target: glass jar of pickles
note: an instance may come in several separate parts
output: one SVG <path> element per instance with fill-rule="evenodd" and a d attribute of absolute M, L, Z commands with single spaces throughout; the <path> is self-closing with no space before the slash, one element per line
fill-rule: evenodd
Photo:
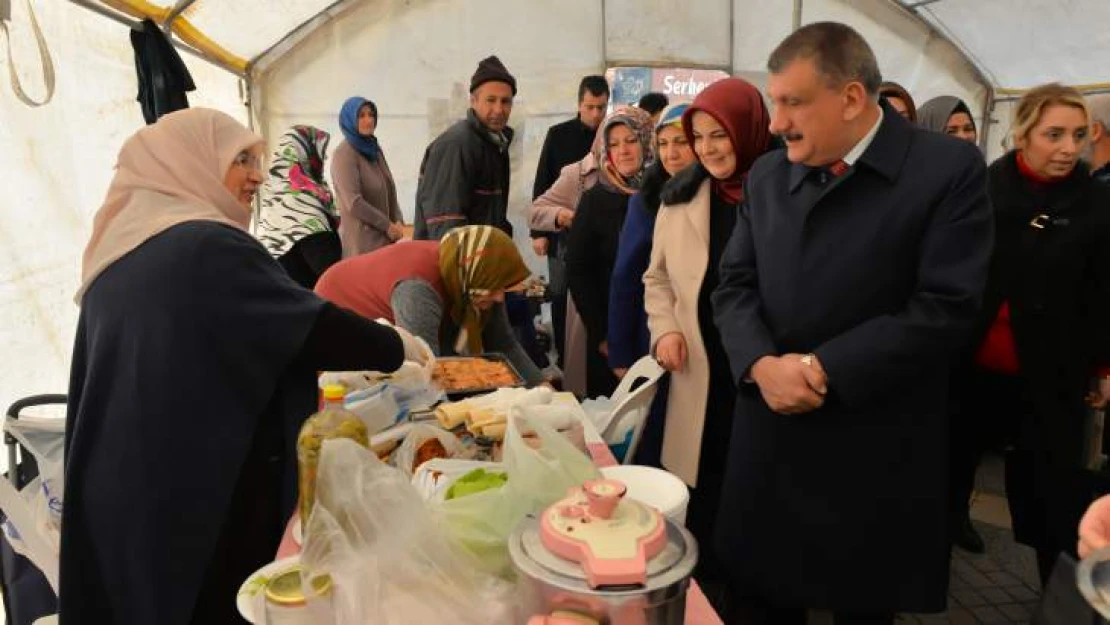
<path fill-rule="evenodd" d="M 344 438 L 353 440 L 365 448 L 369 448 L 369 437 L 367 427 L 359 417 L 343 407 L 347 388 L 341 385 L 328 385 L 323 389 L 324 403 L 320 411 L 310 416 L 305 422 L 300 431 L 297 442 L 299 501 L 298 510 L 302 528 L 306 529 L 311 512 L 315 502 L 317 470 L 323 441 L 331 439 Z"/>

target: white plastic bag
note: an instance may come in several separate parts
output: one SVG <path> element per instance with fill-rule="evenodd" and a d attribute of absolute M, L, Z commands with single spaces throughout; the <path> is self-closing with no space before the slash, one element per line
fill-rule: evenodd
<path fill-rule="evenodd" d="M 403 413 L 389 387 L 384 384 L 375 388 L 366 389 L 347 394 L 343 406 L 362 420 L 371 436 L 391 427 L 403 418 Z"/>
<path fill-rule="evenodd" d="M 376 456 L 348 440 L 324 441 L 319 467 L 316 504 L 307 529 L 301 563 L 310 578 L 323 573 L 331 574 L 333 587 L 326 611 L 334 611 L 335 625 L 409 625 L 415 623 L 456 623 L 460 625 L 517 625 L 524 621 L 519 616 L 514 585 L 476 571 L 474 561 L 433 521 L 426 506 L 402 472 L 381 463 Z"/>
<path fill-rule="evenodd" d="M 403 472 L 406 476 L 411 478 L 415 470 L 419 468 L 415 463 L 417 451 L 424 442 L 433 438 L 438 439 L 450 456 L 463 452 L 464 448 L 461 442 L 451 433 L 436 426 L 424 423 L 412 425 L 404 440 L 391 457 L 391 463 Z"/>
<path fill-rule="evenodd" d="M 60 549 L 60 531 L 64 494 L 63 462 L 64 458 L 64 420 L 57 418 L 27 417 L 5 421 L 4 427 L 37 461 L 40 476 L 32 480 L 18 492 L 6 478 L 0 477 L 0 507 L 8 518 L 3 524 L 3 530 L 13 549 L 30 560 L 40 569 L 53 589 L 57 592 Z"/>
<path fill-rule="evenodd" d="M 446 397 L 443 392 L 433 381 L 434 359 L 423 365 L 413 362 L 406 362 L 396 371 L 390 374 L 372 371 L 355 371 L 325 372 L 320 375 L 318 382 L 320 390 L 331 384 L 341 384 L 348 389 L 348 410 L 352 399 L 365 398 L 364 393 L 387 392 L 392 394 L 392 399 L 397 405 L 399 410 L 395 421 L 400 421 L 413 412 L 428 410 Z"/>
<path fill-rule="evenodd" d="M 476 469 L 484 469 L 490 472 L 505 473 L 504 464 L 497 462 L 451 459 L 434 459 L 421 465 L 414 474 L 411 483 L 423 500 L 442 502 L 447 492 L 456 480 Z"/>
<path fill-rule="evenodd" d="M 437 513 L 446 533 L 454 537 L 476 557 L 483 571 L 505 577 L 512 577 L 512 570 L 507 547 L 509 537 L 516 525 L 529 514 L 536 514 L 565 496 L 570 488 L 601 476 L 589 457 L 579 450 L 564 436 L 542 423 L 530 421 L 517 410 L 510 416 L 503 449 L 503 464 L 509 480 L 503 487 L 446 501 L 429 503 Z M 538 450 L 524 440 L 521 431 L 534 432 L 539 445 Z"/>

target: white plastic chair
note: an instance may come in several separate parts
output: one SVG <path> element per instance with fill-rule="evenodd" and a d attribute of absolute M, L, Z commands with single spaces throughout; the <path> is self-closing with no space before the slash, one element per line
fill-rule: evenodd
<path fill-rule="evenodd" d="M 601 437 L 609 443 L 616 432 L 627 431 L 631 426 L 632 435 L 627 449 L 620 461 L 624 464 L 630 464 L 637 448 L 657 390 L 657 383 L 666 371 L 650 356 L 645 356 L 636 362 L 629 370 L 611 397 L 613 407 L 607 425 Z M 633 386 L 639 381 L 643 382 L 633 390 Z"/>

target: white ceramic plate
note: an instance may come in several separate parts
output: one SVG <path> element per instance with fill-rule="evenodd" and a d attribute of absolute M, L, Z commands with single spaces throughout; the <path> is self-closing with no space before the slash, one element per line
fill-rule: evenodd
<path fill-rule="evenodd" d="M 260 593 L 264 592 L 268 580 L 273 576 L 299 563 L 299 556 L 295 555 L 266 565 L 251 575 L 241 586 L 237 595 L 236 602 L 239 613 L 250 623 L 257 623 L 262 620 L 254 613 L 255 597 Z"/>

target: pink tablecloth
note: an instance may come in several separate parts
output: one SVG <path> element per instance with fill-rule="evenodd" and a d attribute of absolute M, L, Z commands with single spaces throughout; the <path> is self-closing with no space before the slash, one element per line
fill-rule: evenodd
<path fill-rule="evenodd" d="M 685 625 L 723 625 L 722 621 L 716 613 L 695 581 L 692 581 L 688 591 L 685 620 Z M 293 520 L 291 520 L 287 527 L 277 554 L 277 559 L 288 557 L 300 552 L 300 546 L 293 540 L 292 535 Z M 617 463 L 605 444 L 601 443 L 589 444 L 589 450 L 597 466 L 610 466 Z"/>

